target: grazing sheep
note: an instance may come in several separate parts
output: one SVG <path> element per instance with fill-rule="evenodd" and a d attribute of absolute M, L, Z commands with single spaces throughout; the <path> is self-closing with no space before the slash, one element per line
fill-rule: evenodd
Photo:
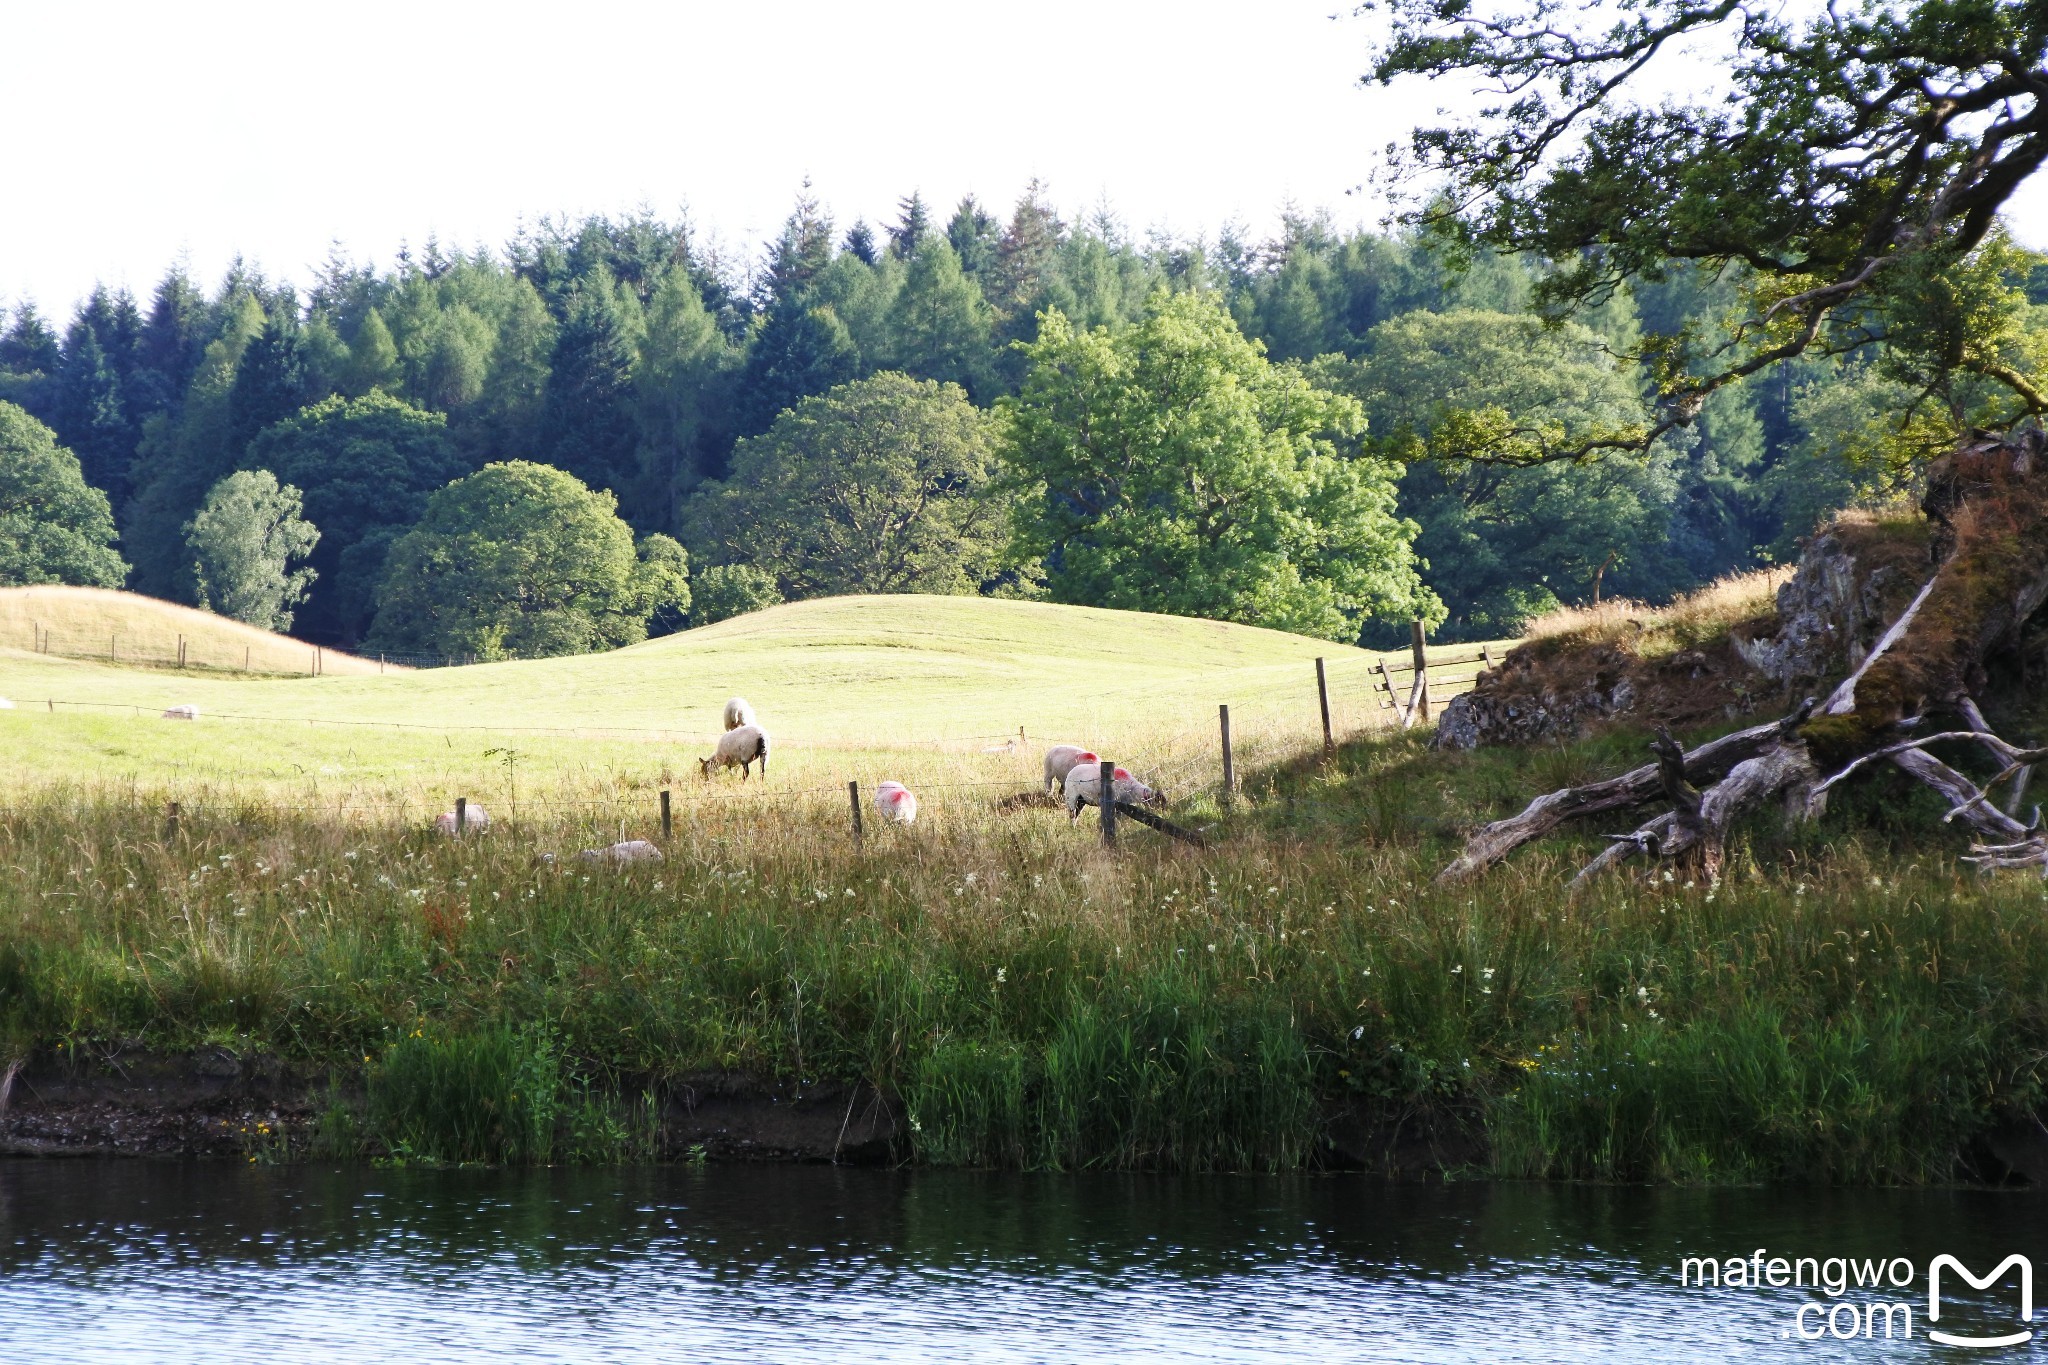
<path fill-rule="evenodd" d="M 165 710 L 162 714 L 162 718 L 184 720 L 195 720 L 199 718 L 200 710 L 196 704 L 182 704 Z"/>
<path fill-rule="evenodd" d="M 1070 820 L 1077 820 L 1083 805 L 1101 805 L 1099 759 L 1097 765 L 1078 765 L 1068 774 L 1065 785 L 1065 798 Z M 1164 805 L 1165 799 L 1162 794 L 1130 774 L 1128 770 L 1120 766 L 1114 769 L 1114 799 L 1120 803 Z"/>
<path fill-rule="evenodd" d="M 608 862 L 616 865 L 644 861 L 664 861 L 664 854 L 650 841 L 635 839 L 616 843 L 604 848 L 588 849 L 581 851 L 578 856 L 581 860 L 597 862 Z"/>
<path fill-rule="evenodd" d="M 723 714 L 724 730 L 731 731 L 757 723 L 755 714 L 749 702 L 742 697 L 734 696 L 725 703 Z"/>
<path fill-rule="evenodd" d="M 909 825 L 915 822 L 918 810 L 918 801 L 914 794 L 900 783 L 893 781 L 883 781 L 877 785 L 875 804 L 883 819 L 890 823 Z"/>
<path fill-rule="evenodd" d="M 1059 791 L 1064 795 L 1066 780 L 1071 770 L 1079 764 L 1098 764 L 1101 760 L 1097 754 L 1081 746 L 1070 744 L 1060 744 L 1050 748 L 1045 755 L 1044 764 L 1045 792 L 1052 793 L 1057 783 Z"/>
<path fill-rule="evenodd" d="M 715 768 L 741 767 L 743 783 L 749 777 L 752 762 L 758 758 L 765 778 L 768 768 L 770 740 L 766 731 L 757 724 L 748 724 L 726 732 L 718 741 L 713 757 L 699 760 L 701 771 L 708 781 Z"/>
<path fill-rule="evenodd" d="M 464 807 L 462 832 L 483 832 L 490 827 L 491 819 L 487 811 L 481 806 L 472 802 Z M 439 833 L 452 836 L 458 833 L 456 812 L 451 810 L 436 816 L 433 828 Z"/>

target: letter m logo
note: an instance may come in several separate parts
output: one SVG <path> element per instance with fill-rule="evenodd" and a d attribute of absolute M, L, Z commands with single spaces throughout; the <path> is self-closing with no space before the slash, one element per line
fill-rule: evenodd
<path fill-rule="evenodd" d="M 2020 1289 L 2020 1321 L 2029 1323 L 2032 1317 L 2033 1289 L 2031 1261 L 2022 1254 L 2011 1255 L 1981 1279 L 1973 1274 L 1955 1257 L 1944 1254 L 1936 1257 L 1929 1266 L 1928 1275 L 1929 1295 L 1927 1317 L 1930 1323 L 1939 1321 L 1941 1309 L 1940 1296 L 1941 1274 L 1944 1268 L 1952 1270 L 1973 1288 L 1983 1290 L 1992 1288 L 2008 1271 L 2018 1267 Z M 1994 1348 L 2021 1344 L 2031 1340 L 2033 1333 L 2027 1330 L 1996 1337 L 1963 1336 L 1930 1329 L 1929 1338 L 1944 1345 L 1974 1348 Z"/>

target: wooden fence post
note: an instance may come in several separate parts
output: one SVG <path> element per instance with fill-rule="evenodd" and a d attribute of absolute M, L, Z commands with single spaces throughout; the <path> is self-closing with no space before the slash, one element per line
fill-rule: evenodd
<path fill-rule="evenodd" d="M 1334 743 L 1329 706 L 1325 661 L 1322 656 L 1318 656 L 1315 661 L 1318 695 L 1323 737 L 1324 753 L 1326 760 L 1334 755 Z"/>
<path fill-rule="evenodd" d="M 1417 716 L 1426 720 L 1430 714 L 1426 652 L 1426 638 L 1423 624 L 1419 618 L 1412 621 L 1411 644 L 1415 674 L 1415 702 L 1411 708 L 1411 722 Z"/>
<path fill-rule="evenodd" d="M 659 800 L 661 837 L 664 842 L 668 842 L 672 836 L 672 824 L 671 793 L 670 789 L 665 788 L 660 791 Z"/>
<path fill-rule="evenodd" d="M 1227 805 L 1232 799 L 1236 788 L 1229 709 L 1226 704 L 1219 706 L 1223 784 L 1223 800 Z"/>
<path fill-rule="evenodd" d="M 1107 849 L 1113 849 L 1115 844 L 1116 802 L 1114 782 L 1115 764 L 1111 761 L 1101 761 L 1099 769 L 1099 795 L 1100 829 L 1103 846 Z"/>
<path fill-rule="evenodd" d="M 165 843 L 173 842 L 178 838 L 181 809 L 180 802 L 172 801 L 167 805 L 165 832 Z"/>
<path fill-rule="evenodd" d="M 849 780 L 848 787 L 851 815 L 851 825 L 853 837 L 856 847 L 860 847 L 864 840 L 864 831 L 858 780 Z"/>
<path fill-rule="evenodd" d="M 186 667 L 187 650 L 185 636 L 178 634 L 178 666 L 181 670 Z"/>
<path fill-rule="evenodd" d="M 455 829 L 456 837 L 463 837 L 466 832 L 467 808 L 467 802 L 466 797 L 458 796 L 455 801 Z"/>
<path fill-rule="evenodd" d="M 380 653 L 379 658 L 379 671 L 381 677 L 385 672 L 385 658 L 384 654 Z"/>

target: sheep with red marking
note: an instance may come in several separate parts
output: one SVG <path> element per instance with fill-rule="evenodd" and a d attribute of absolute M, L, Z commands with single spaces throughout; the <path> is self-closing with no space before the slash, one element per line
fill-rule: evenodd
<path fill-rule="evenodd" d="M 901 783 L 893 781 L 882 781 L 877 786 L 875 804 L 884 821 L 893 824 L 911 825 L 915 822 L 918 811 L 918 801 L 914 794 Z"/>
<path fill-rule="evenodd" d="M 758 760 L 765 780 L 768 769 L 770 742 L 767 732 L 757 724 L 747 724 L 728 731 L 719 739 L 712 757 L 699 760 L 702 774 L 708 781 L 716 770 L 741 768 L 743 783 L 750 776 L 752 763 Z"/>
<path fill-rule="evenodd" d="M 1101 787 L 1100 760 L 1093 764 L 1077 764 L 1065 778 L 1065 802 L 1071 820 L 1077 820 L 1083 805 L 1101 806 Z M 1125 768 L 1118 766 L 1113 771 L 1113 799 L 1120 803 L 1162 806 L 1167 803 L 1164 795 L 1135 777 Z"/>
<path fill-rule="evenodd" d="M 1044 761 L 1044 789 L 1049 794 L 1057 788 L 1064 795 L 1068 774 L 1079 764 L 1095 765 L 1101 761 L 1096 753 L 1080 745 L 1060 744 L 1048 749 Z"/>

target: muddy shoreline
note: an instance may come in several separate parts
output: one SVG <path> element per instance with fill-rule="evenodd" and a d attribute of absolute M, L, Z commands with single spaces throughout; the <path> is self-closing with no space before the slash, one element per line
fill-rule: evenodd
<path fill-rule="evenodd" d="M 299 1074 L 275 1056 L 211 1049 L 175 1054 L 119 1049 L 86 1056 L 42 1056 L 0 1070 L 0 1158 L 153 1158 L 290 1161 L 305 1158 L 315 1122 L 337 1097 L 327 1077 Z M 865 1083 L 820 1082 L 802 1086 L 738 1072 L 700 1072 L 658 1084 L 620 1087 L 625 1094 L 653 1094 L 659 1111 L 654 1159 L 665 1161 L 769 1161 L 896 1165 L 913 1163 L 907 1119 L 896 1096 Z M 1477 1113 L 1380 1115 L 1343 1105 L 1326 1110 L 1319 1166 L 1414 1180 L 1483 1169 L 1489 1154 Z"/>

